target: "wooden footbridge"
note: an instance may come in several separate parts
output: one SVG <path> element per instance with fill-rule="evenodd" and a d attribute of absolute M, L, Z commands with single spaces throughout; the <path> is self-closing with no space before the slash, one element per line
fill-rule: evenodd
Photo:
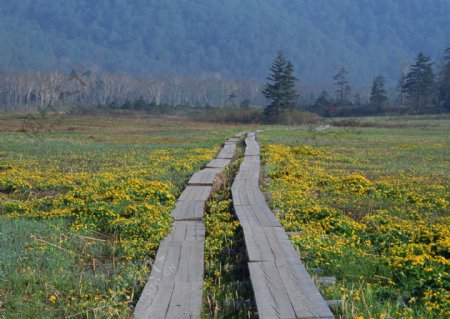
<path fill-rule="evenodd" d="M 260 151 L 255 132 L 247 133 L 245 141 L 246 147 L 243 161 L 232 185 L 232 193 L 235 212 L 243 229 L 251 281 L 254 293 L 259 318 L 290 318 L 335 318 L 308 274 L 286 233 L 267 205 L 263 194 L 259 188 L 260 162 Z M 200 318 L 203 286 L 205 226 L 203 220 L 205 204 L 210 194 L 217 175 L 222 172 L 235 156 L 236 146 L 244 132 L 228 140 L 216 158 L 203 169 L 192 176 L 172 212 L 175 221 L 171 232 L 163 241 L 158 250 L 149 279 L 136 306 L 135 319 L 187 319 Z"/>

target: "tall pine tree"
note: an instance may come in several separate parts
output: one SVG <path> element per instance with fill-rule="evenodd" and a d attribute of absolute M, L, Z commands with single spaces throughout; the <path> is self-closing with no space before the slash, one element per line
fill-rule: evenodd
<path fill-rule="evenodd" d="M 371 89 L 370 102 L 371 105 L 378 109 L 382 108 L 386 104 L 388 100 L 387 93 L 385 89 L 385 79 L 382 75 L 375 77 L 374 81 L 373 79 L 373 84 Z"/>
<path fill-rule="evenodd" d="M 279 51 L 270 68 L 271 73 L 267 79 L 271 82 L 266 84 L 262 92 L 263 94 L 270 102 L 266 107 L 264 111 L 264 120 L 268 123 L 274 123 L 280 120 L 284 113 L 293 109 L 298 95 L 295 89 L 295 81 L 297 80 L 293 74 L 294 71 L 292 63 L 288 61 L 285 55 L 282 51 Z"/>
<path fill-rule="evenodd" d="M 435 78 L 433 70 L 433 62 L 430 62 L 430 57 L 426 56 L 422 53 L 419 53 L 416 58 L 416 64 L 411 65 L 408 73 L 406 77 L 403 89 L 407 96 L 407 101 L 414 107 L 416 112 L 421 112 L 425 107 L 429 106 L 435 94 Z"/>

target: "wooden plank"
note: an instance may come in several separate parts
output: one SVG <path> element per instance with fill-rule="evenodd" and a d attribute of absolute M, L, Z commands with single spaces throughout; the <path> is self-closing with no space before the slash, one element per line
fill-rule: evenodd
<path fill-rule="evenodd" d="M 260 155 L 260 151 L 259 148 L 250 148 L 246 149 L 246 150 L 244 154 L 245 157 L 254 156 L 258 156 Z"/>
<path fill-rule="evenodd" d="M 170 299 L 173 291 L 175 274 L 173 274 L 173 269 L 176 269 L 179 262 L 181 243 L 177 242 L 170 242 L 166 244 L 166 249 L 162 249 L 158 250 L 155 261 L 153 265 L 150 277 L 144 288 L 144 289 L 136 306 L 134 314 L 136 319 L 164 318 L 170 303 Z M 164 276 L 165 272 L 169 276 Z"/>
<path fill-rule="evenodd" d="M 250 262 L 266 261 L 291 262 L 300 262 L 299 256 L 289 240 L 282 227 L 270 227 L 256 226 L 245 222 L 241 225 L 244 232 L 244 237 L 246 245 L 246 251 Z"/>
<path fill-rule="evenodd" d="M 240 141 L 240 137 L 231 137 L 233 138 L 229 138 L 226 142 L 227 143 L 233 143 L 235 144 Z"/>
<path fill-rule="evenodd" d="M 256 301 L 258 313 L 258 317 L 261 319 L 288 318 L 297 318 L 292 304 L 283 283 L 282 279 L 274 262 L 268 261 L 270 262 L 259 262 L 249 263 L 249 270 Z"/>
<path fill-rule="evenodd" d="M 172 217 L 176 220 L 202 220 L 203 218 L 205 206 L 205 200 L 183 200 L 181 201 L 177 201 L 175 205 L 175 209 L 171 213 Z"/>
<path fill-rule="evenodd" d="M 297 252 L 293 246 L 286 233 L 282 227 L 264 227 L 264 231 L 265 235 L 273 253 L 273 260 L 279 263 L 284 262 L 301 263 L 300 258 Z"/>
<path fill-rule="evenodd" d="M 260 154 L 260 150 L 259 145 L 256 141 L 254 133 L 253 135 L 247 134 L 247 138 L 245 140 L 246 147 L 244 155 L 247 156 L 259 156 Z"/>
<path fill-rule="evenodd" d="M 203 281 L 199 282 L 193 282 L 188 285 L 181 282 L 176 282 L 174 287 L 173 292 L 166 316 L 163 318 L 170 319 L 180 319 L 200 318 L 201 312 L 202 297 L 203 287 Z M 159 318 L 158 316 L 153 318 Z"/>
<path fill-rule="evenodd" d="M 289 261 L 285 263 L 277 261 L 275 263 L 277 267 L 296 314 L 296 318 L 311 318 L 334 319 L 334 316 L 304 267 L 300 261 L 295 262 Z"/>
<path fill-rule="evenodd" d="M 209 168 L 221 168 L 223 169 L 229 165 L 231 161 L 230 159 L 213 159 L 208 163 L 206 167 Z"/>
<path fill-rule="evenodd" d="M 225 144 L 221 151 L 219 153 L 216 158 L 219 159 L 231 159 L 234 157 L 236 149 L 236 145 L 234 144 Z"/>
<path fill-rule="evenodd" d="M 196 185 L 198 186 L 213 185 L 218 174 L 224 171 L 222 170 L 224 169 L 216 168 L 206 168 L 199 171 L 194 174 L 193 175 L 188 182 L 188 185 Z"/>
<path fill-rule="evenodd" d="M 203 223 L 193 221 L 187 222 L 185 221 L 175 222 L 171 232 L 161 244 L 154 263 L 152 269 L 150 277 L 136 306 L 135 313 L 135 319 L 166 318 L 180 318 L 179 314 L 193 314 L 192 318 L 198 318 L 201 310 L 203 275 L 203 270 L 205 227 Z"/>
<path fill-rule="evenodd" d="M 172 242 L 181 242 L 196 241 L 194 242 L 200 241 L 204 241 L 205 235 L 205 226 L 203 222 L 199 221 L 175 221 L 173 225 L 172 230 L 169 236 L 168 235 L 168 240 Z"/>
<path fill-rule="evenodd" d="M 252 168 L 259 171 L 261 162 L 260 161 L 260 157 L 258 156 L 252 156 L 248 157 L 245 157 L 242 163 L 241 164 L 242 169 L 251 168 Z"/>
<path fill-rule="evenodd" d="M 273 214 L 267 205 L 266 200 L 263 194 L 257 185 L 250 185 L 256 183 L 247 184 L 245 179 L 242 179 L 234 182 L 232 186 L 232 192 L 234 204 L 237 206 L 246 205 L 251 205 L 257 207 L 261 210 L 261 214 L 262 213 L 270 212 L 273 216 Z"/>
<path fill-rule="evenodd" d="M 255 295 L 259 318 L 311 318 L 334 319 L 334 316 L 318 291 L 312 282 L 309 276 L 302 276 L 298 268 L 300 263 L 295 264 L 291 263 L 281 263 L 274 261 L 267 261 L 265 262 L 259 262 L 249 263 L 250 275 Z"/>
<path fill-rule="evenodd" d="M 187 200 L 201 200 L 205 201 L 208 199 L 212 189 L 212 186 L 187 186 L 180 196 L 179 199 L 180 201 Z"/>
<path fill-rule="evenodd" d="M 266 234 L 260 229 L 263 227 L 253 227 L 247 224 L 241 224 L 244 232 L 244 238 L 246 246 L 246 254 L 248 258 L 249 262 L 274 261 L 274 256 L 271 247 L 267 239 Z"/>
<path fill-rule="evenodd" d="M 281 227 L 279 222 L 271 212 L 269 209 L 267 213 L 262 213 L 256 208 L 250 205 L 235 205 L 235 211 L 237 216 L 241 224 L 249 224 L 254 226 L 269 227 Z"/>
<path fill-rule="evenodd" d="M 241 169 L 237 174 L 235 177 L 235 181 L 239 181 L 241 180 L 245 181 L 245 185 L 251 186 L 258 185 L 259 183 L 259 170 L 253 169 Z"/>

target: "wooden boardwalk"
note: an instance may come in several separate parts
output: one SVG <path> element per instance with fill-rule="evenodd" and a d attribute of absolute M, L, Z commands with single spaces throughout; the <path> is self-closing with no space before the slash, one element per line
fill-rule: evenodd
<path fill-rule="evenodd" d="M 136 319 L 189 319 L 200 318 L 202 306 L 202 300 L 204 265 L 204 251 L 205 229 L 203 218 L 206 201 L 209 197 L 216 178 L 231 161 L 235 154 L 236 144 L 242 135 L 238 135 L 226 142 L 216 159 L 212 160 L 204 169 L 194 174 L 189 181 L 188 185 L 180 196 L 171 215 L 175 221 L 170 233 L 162 242 L 158 250 L 149 279 L 145 286 L 135 309 L 134 315 Z"/>
<path fill-rule="evenodd" d="M 245 140 L 246 144 L 245 157 L 232 187 L 232 193 L 235 211 L 243 229 L 247 255 L 249 259 L 249 270 L 256 301 L 259 318 L 263 319 L 284 318 L 323 318 L 332 319 L 334 316 L 307 272 L 284 230 L 267 205 L 264 196 L 259 188 L 260 150 L 254 133 L 248 133 Z"/>

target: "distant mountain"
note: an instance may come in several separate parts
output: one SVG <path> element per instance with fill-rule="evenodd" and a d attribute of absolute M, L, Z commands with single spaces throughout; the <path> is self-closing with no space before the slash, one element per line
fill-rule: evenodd
<path fill-rule="evenodd" d="M 349 78 L 353 85 L 369 85 L 374 75 L 383 74 L 392 82 L 399 76 L 402 63 L 410 61 L 421 51 L 437 60 L 450 43 L 450 0 L 444 0 L 255 0 L 65 0 L 0 0 L 0 70 L 37 68 L 42 69 L 60 68 L 68 71 L 79 63 L 91 68 L 142 75 L 188 75 L 194 77 L 210 74 L 228 77 L 251 77 L 264 79 L 268 72 L 268 68 L 278 49 L 284 49 L 294 64 L 297 75 L 302 81 L 316 85 L 326 85 L 332 83 L 331 77 L 344 65 L 349 71 Z"/>

